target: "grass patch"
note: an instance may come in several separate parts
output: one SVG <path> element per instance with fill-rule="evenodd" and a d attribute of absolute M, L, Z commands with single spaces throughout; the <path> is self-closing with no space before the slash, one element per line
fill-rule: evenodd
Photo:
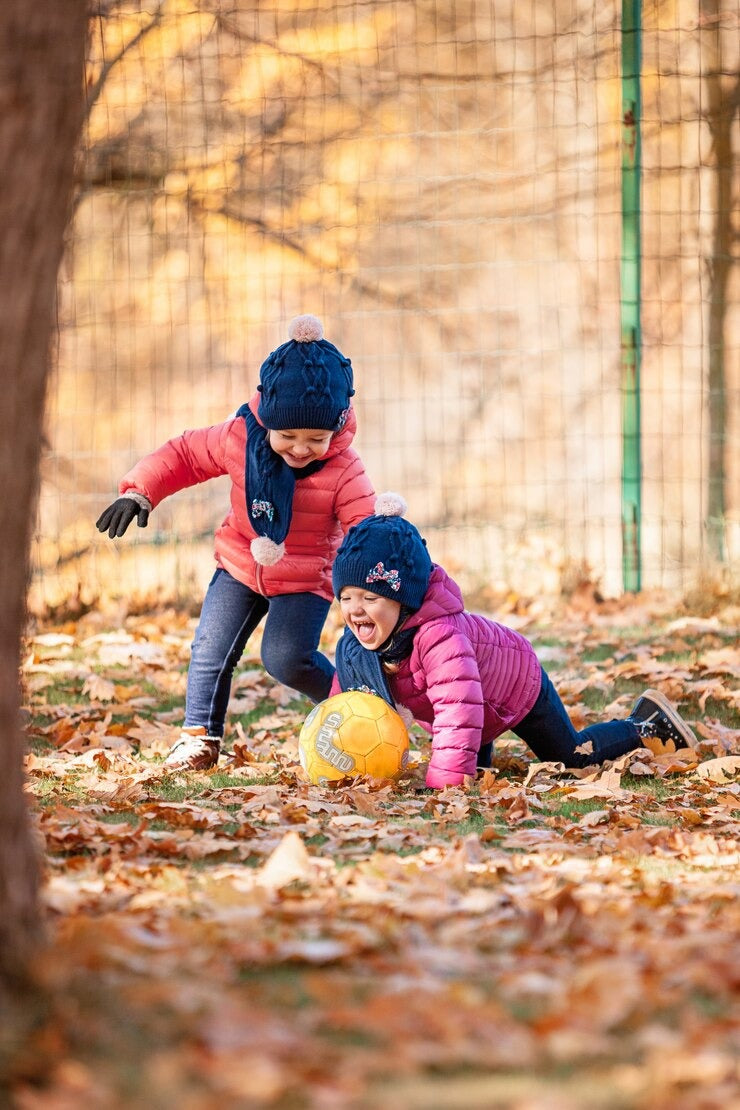
<path fill-rule="evenodd" d="M 740 709 L 736 709 L 729 705 L 726 701 L 722 701 L 709 697 L 706 702 L 705 715 L 720 720 L 725 727 L 736 729 L 740 729 Z M 699 715 L 698 709 L 695 715 Z"/>
<path fill-rule="evenodd" d="M 590 709 L 597 713 L 602 714 L 606 706 L 615 700 L 618 696 L 629 695 L 635 700 L 645 689 L 645 682 L 641 679 L 619 679 L 611 685 L 606 692 L 596 687 L 586 687 L 580 696 L 584 704 Z"/>
<path fill-rule="evenodd" d="M 29 751 L 35 754 L 40 755 L 49 754 L 57 750 L 57 746 L 45 736 L 31 733 L 27 733 L 27 746 Z M 35 719 L 37 727 L 44 727 L 52 722 L 52 718 L 44 718 L 40 716 Z"/>
<path fill-rule="evenodd" d="M 54 683 L 43 688 L 34 698 L 41 697 L 46 705 L 51 706 L 67 705 L 75 701 L 82 696 L 83 679 L 59 677 Z M 34 712 L 34 721 L 38 719 Z"/>
<path fill-rule="evenodd" d="M 378 1034 L 376 1034 L 357 1026 L 344 1028 L 330 1025 L 324 1025 L 317 1028 L 318 1035 L 337 1047 L 352 1048 L 381 1048 L 388 1042 Z"/>
<path fill-rule="evenodd" d="M 245 964 L 238 969 L 238 981 L 241 986 L 249 988 L 249 995 L 259 995 L 261 1000 L 269 999 L 272 1004 L 290 1009 L 301 1009 L 313 1004 L 314 999 L 305 982 L 305 974 L 293 965 L 277 964 L 267 969 Z"/>
<path fill-rule="evenodd" d="M 562 817 L 568 820 L 575 820 L 590 812 L 599 811 L 609 807 L 609 799 L 599 798 L 576 800 L 571 800 L 567 797 L 555 800 L 548 804 L 546 796 L 544 800 L 548 816 Z"/>
<path fill-rule="evenodd" d="M 717 1021 L 729 1018 L 733 1010 L 733 1001 L 730 997 L 722 996 L 699 989 L 695 989 L 688 997 L 688 1001 L 702 1018 Z"/>
<path fill-rule="evenodd" d="M 34 791 L 39 803 L 43 805 L 57 805 L 62 804 L 71 808 L 77 805 L 100 804 L 100 799 L 92 798 L 87 790 L 78 786 L 76 780 L 81 772 L 69 774 L 62 780 L 52 776 L 43 776 L 34 780 Z"/>
<path fill-rule="evenodd" d="M 245 732 L 254 725 L 259 725 L 262 718 L 273 715 L 278 709 L 275 702 L 268 698 L 262 698 L 251 711 L 233 716 L 231 720 L 240 723 Z M 305 698 L 295 698 L 281 708 L 282 712 L 295 713 L 302 717 L 307 716 L 314 704 Z"/>
<path fill-rule="evenodd" d="M 102 812 L 96 815 L 97 820 L 107 824 L 115 824 L 125 822 L 131 825 L 139 824 L 141 817 L 131 810 L 117 810 L 108 812 Z"/>
<path fill-rule="evenodd" d="M 268 785 L 276 780 L 278 774 L 277 769 L 274 776 L 257 776 L 250 778 L 230 774 L 226 771 L 210 773 L 205 780 L 198 771 L 191 774 L 184 772 L 165 776 L 149 784 L 148 790 L 151 795 L 164 801 L 173 802 L 181 802 L 201 797 L 211 791 L 225 788 L 244 789 L 253 785 Z"/>
<path fill-rule="evenodd" d="M 604 643 L 584 648 L 581 658 L 584 663 L 602 662 L 607 659 L 613 659 L 615 652 L 614 644 Z"/>
<path fill-rule="evenodd" d="M 208 785 L 214 789 L 219 789 L 229 787 L 239 788 L 259 784 L 269 784 L 274 781 L 277 776 L 277 772 L 273 775 L 265 775 L 248 778 L 242 775 L 239 776 L 231 774 L 227 771 L 217 771 L 210 775 Z"/>
<path fill-rule="evenodd" d="M 646 776 L 636 776 L 627 772 L 622 775 L 621 783 L 624 788 L 650 796 L 661 802 L 682 794 L 684 788 L 681 782 L 673 783 L 669 780 Z"/>
<path fill-rule="evenodd" d="M 182 777 L 178 775 L 177 778 L 168 776 L 150 784 L 148 788 L 149 794 L 163 801 L 177 803 L 200 798 L 211 786 L 210 782 L 205 783 L 199 780 L 192 780 L 182 781 Z"/>
<path fill-rule="evenodd" d="M 653 813 L 644 816 L 642 823 L 651 827 L 674 827 L 680 824 L 677 818 L 664 811 L 657 813 Z"/>
<path fill-rule="evenodd" d="M 562 637 L 558 637 L 546 634 L 539 634 L 534 630 L 528 637 L 534 648 L 559 647 L 567 648 L 568 644 Z"/>

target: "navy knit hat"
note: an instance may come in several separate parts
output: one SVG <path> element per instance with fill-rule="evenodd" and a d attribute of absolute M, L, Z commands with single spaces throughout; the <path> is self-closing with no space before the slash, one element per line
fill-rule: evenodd
<path fill-rule="evenodd" d="M 354 391 L 351 362 L 332 344 L 323 338 L 323 324 L 313 315 L 304 315 L 294 318 L 289 327 L 289 340 L 270 354 L 261 367 L 259 391 L 261 395 L 258 411 L 259 418 L 266 428 L 274 430 L 299 429 L 322 429 L 336 432 L 344 426 Z"/>
<path fill-rule="evenodd" d="M 392 599 L 413 610 L 420 608 L 427 590 L 432 569 L 432 563 L 424 541 L 416 527 L 402 517 L 407 507 L 405 502 L 398 494 L 384 493 L 376 499 L 374 516 L 365 519 L 349 530 L 335 557 L 332 574 L 335 597 L 346 587 L 366 589 L 378 595 Z"/>

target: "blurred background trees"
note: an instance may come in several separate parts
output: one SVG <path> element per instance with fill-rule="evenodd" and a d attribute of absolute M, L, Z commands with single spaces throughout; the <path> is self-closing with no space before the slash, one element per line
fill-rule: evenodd
<path fill-rule="evenodd" d="M 588 573 L 609 593 L 621 586 L 619 335 L 620 163 L 619 8 L 570 0 L 522 5 L 464 0 L 262 3 L 234 0 L 110 1 L 98 5 L 90 47 L 87 128 L 82 151 L 75 222 L 60 286 L 58 367 L 50 407 L 34 597 L 39 605 L 107 590 L 166 589 L 199 594 L 210 570 L 210 535 L 227 508 L 221 482 L 179 495 L 154 513 L 148 531 L 117 549 L 93 535 L 92 523 L 132 460 L 183 428 L 222 420 L 252 393 L 262 360 L 285 336 L 290 316 L 314 311 L 355 365 L 360 430 L 357 442 L 377 487 L 402 490 L 436 557 L 454 568 L 468 588 L 556 591 L 572 573 Z M 646 586 L 686 587 L 703 565 L 736 566 L 740 515 L 738 237 L 738 0 L 704 0 L 701 6 L 657 0 L 643 7 L 643 239 L 643 580 Z"/>

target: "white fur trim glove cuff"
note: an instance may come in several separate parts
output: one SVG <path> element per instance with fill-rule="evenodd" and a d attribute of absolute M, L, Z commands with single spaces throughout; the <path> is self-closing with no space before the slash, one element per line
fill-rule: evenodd
<path fill-rule="evenodd" d="M 152 504 L 146 496 L 137 492 L 129 490 L 119 496 L 128 498 L 136 502 L 138 506 L 151 512 L 153 507 Z"/>

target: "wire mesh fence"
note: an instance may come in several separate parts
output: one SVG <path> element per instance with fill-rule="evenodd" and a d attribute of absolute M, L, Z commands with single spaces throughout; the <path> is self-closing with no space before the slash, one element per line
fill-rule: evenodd
<path fill-rule="evenodd" d="M 92 527 L 131 462 L 185 428 L 220 422 L 253 394 L 263 358 L 285 338 L 289 318 L 310 311 L 354 364 L 359 430 L 356 443 L 376 488 L 402 491 L 435 556 L 468 587 L 552 592 L 574 575 L 587 575 L 609 594 L 622 589 L 620 310 L 621 181 L 620 10 L 613 2 L 438 0 L 162 0 L 101 0 L 89 36 L 87 131 L 79 159 L 79 188 L 59 290 L 59 340 L 50 395 L 32 597 L 51 605 L 70 595 L 159 591 L 199 595 L 211 571 L 211 536 L 229 506 L 222 478 L 180 493 L 155 510 L 147 530 L 113 544 Z M 683 589 L 708 565 L 732 574 L 740 546 L 740 303 L 738 199 L 740 0 L 653 2 L 642 9 L 642 584 Z"/>

